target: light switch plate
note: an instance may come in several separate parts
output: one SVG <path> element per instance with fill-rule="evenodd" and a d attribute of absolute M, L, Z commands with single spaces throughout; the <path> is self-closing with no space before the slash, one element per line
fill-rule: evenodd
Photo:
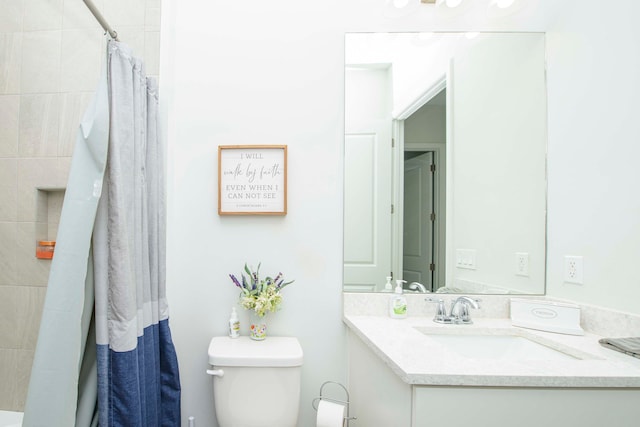
<path fill-rule="evenodd" d="M 456 249 L 456 267 L 459 268 L 469 269 L 476 270 L 476 250 L 470 249 Z"/>

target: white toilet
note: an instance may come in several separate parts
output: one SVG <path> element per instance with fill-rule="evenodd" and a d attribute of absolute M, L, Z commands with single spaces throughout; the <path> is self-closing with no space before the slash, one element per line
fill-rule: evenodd
<path fill-rule="evenodd" d="M 298 340 L 294 337 L 269 337 L 263 341 L 255 341 L 243 336 L 235 339 L 227 337 L 213 337 L 208 348 L 209 363 L 214 367 L 206 372 L 213 376 L 214 402 L 219 427 L 296 427 L 298 418 L 303 351 Z"/>

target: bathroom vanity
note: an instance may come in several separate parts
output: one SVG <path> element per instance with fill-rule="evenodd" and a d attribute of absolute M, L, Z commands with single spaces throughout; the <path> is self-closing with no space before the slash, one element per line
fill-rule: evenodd
<path fill-rule="evenodd" d="M 474 310 L 474 322 L 470 325 L 446 325 L 433 323 L 428 304 L 421 308 L 422 298 L 413 300 L 413 311 L 422 315 L 397 320 L 368 309 L 377 305 L 345 300 L 344 322 L 348 326 L 349 364 L 349 389 L 351 397 L 351 413 L 358 418 L 354 425 L 372 427 L 435 426 L 541 426 L 637 426 L 640 418 L 640 360 L 602 347 L 598 342 L 600 336 L 588 331 L 582 336 L 566 335 L 513 327 L 505 307 L 506 297 L 490 299 L 488 311 Z"/>

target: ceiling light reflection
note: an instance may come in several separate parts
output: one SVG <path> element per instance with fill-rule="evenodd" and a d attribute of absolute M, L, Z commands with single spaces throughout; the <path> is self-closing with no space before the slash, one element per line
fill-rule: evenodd
<path fill-rule="evenodd" d="M 393 2 L 392 3 L 395 8 L 400 9 L 401 9 L 407 6 L 408 5 L 410 0 L 393 0 Z"/>
<path fill-rule="evenodd" d="M 515 0 L 494 0 L 494 2 L 498 8 L 505 9 L 513 5 Z"/>

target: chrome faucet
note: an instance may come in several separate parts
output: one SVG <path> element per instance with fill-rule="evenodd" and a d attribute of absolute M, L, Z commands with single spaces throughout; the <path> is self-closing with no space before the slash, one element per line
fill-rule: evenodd
<path fill-rule="evenodd" d="M 455 324 L 469 324 L 473 323 L 470 316 L 469 311 L 469 305 L 475 309 L 479 308 L 478 302 L 481 300 L 477 299 L 473 299 L 467 296 L 459 296 L 451 305 L 450 316 Z"/>
<path fill-rule="evenodd" d="M 423 284 L 417 282 L 413 282 L 408 285 L 409 290 L 418 291 L 422 293 L 428 293 L 428 292 L 426 288 Z"/>
<path fill-rule="evenodd" d="M 443 299 L 426 298 L 425 301 L 436 303 L 438 304 L 433 321 L 437 323 L 450 324 L 472 324 L 471 315 L 470 317 L 469 307 L 476 309 L 478 309 L 480 300 L 471 298 L 467 296 L 461 296 L 452 301 L 449 316 L 447 314 Z"/>

